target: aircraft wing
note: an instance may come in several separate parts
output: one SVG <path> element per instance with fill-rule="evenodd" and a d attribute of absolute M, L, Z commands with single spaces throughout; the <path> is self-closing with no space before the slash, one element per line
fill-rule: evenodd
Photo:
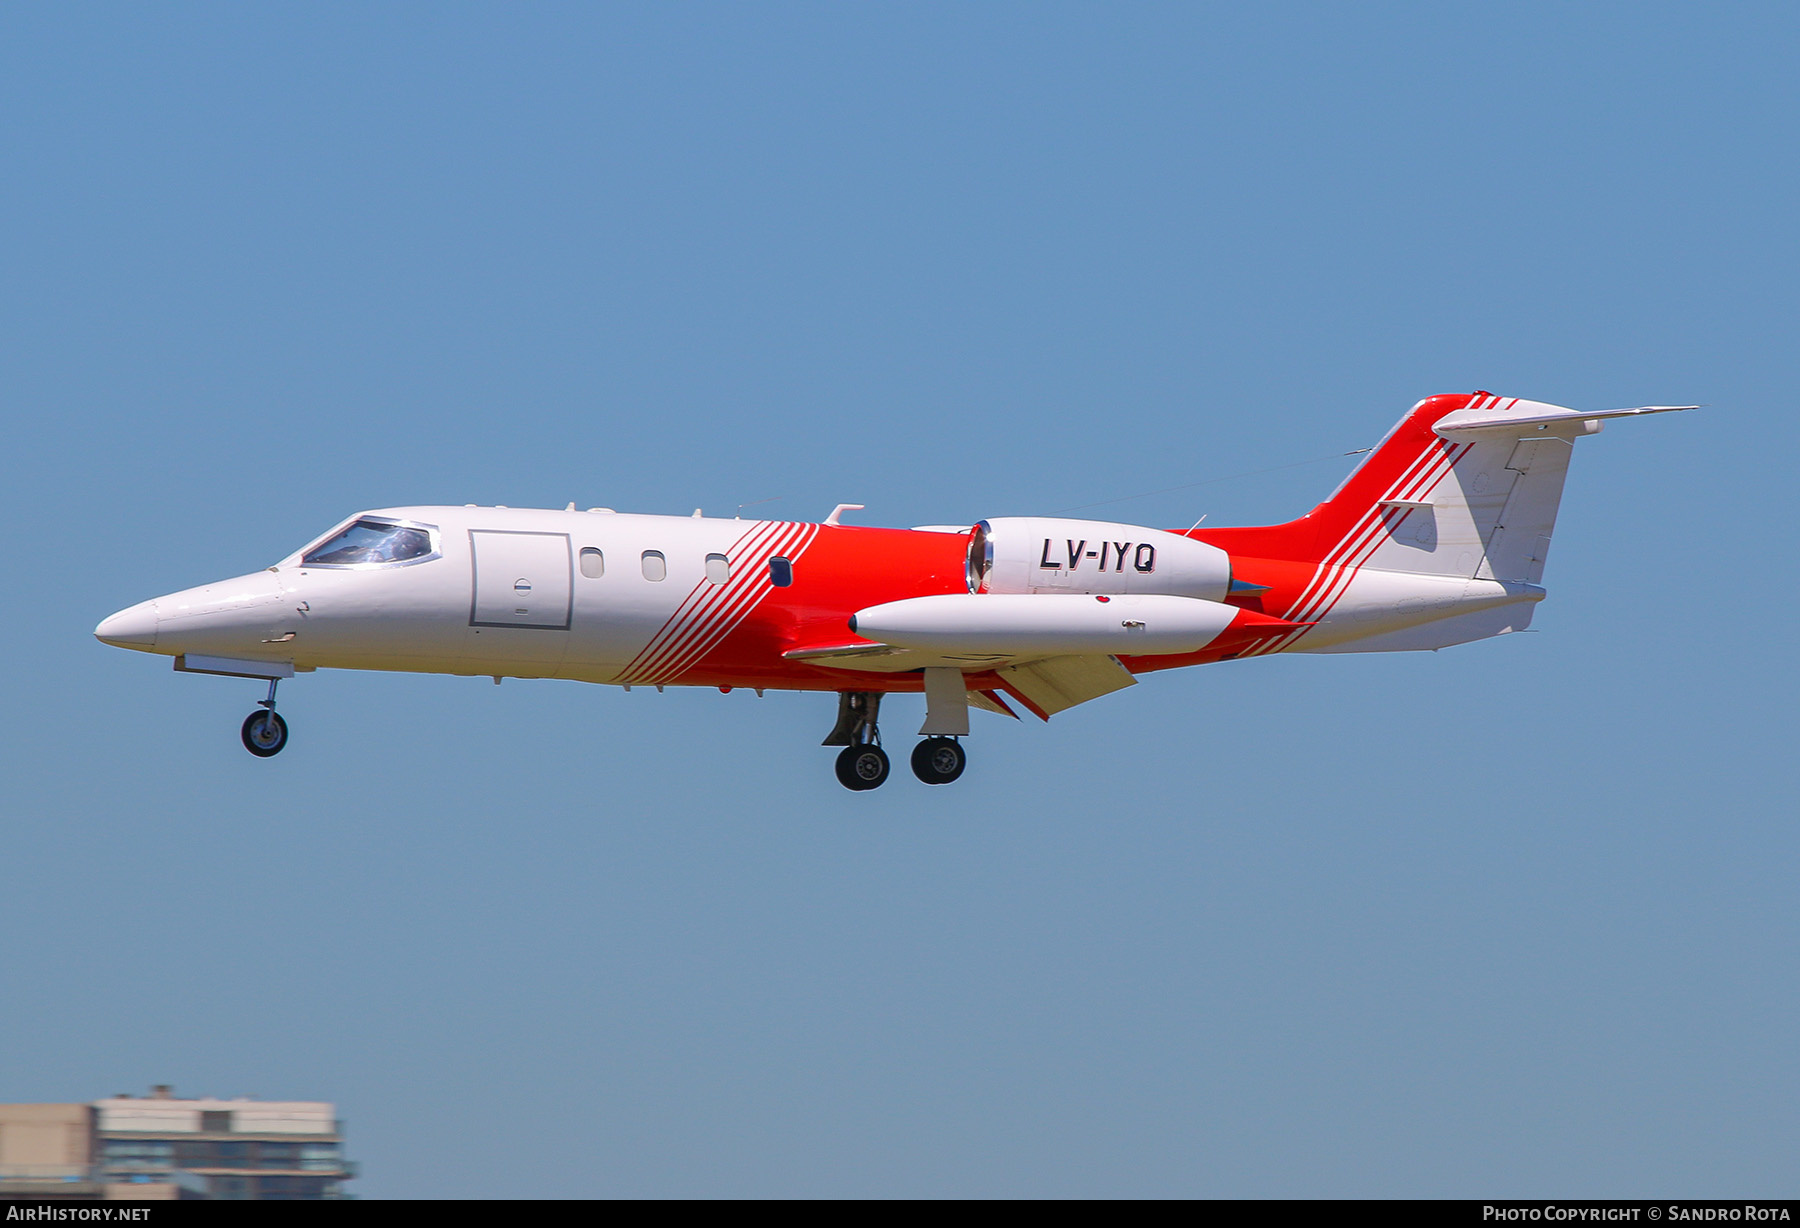
<path fill-rule="evenodd" d="M 787 659 L 825 667 L 867 672 L 902 673 L 929 667 L 945 666 L 971 672 L 996 671 L 1005 690 L 1041 719 L 1135 684 L 1136 678 L 1111 655 L 1067 655 L 1027 659 L 1001 655 L 948 655 L 859 640 L 799 646 L 782 654 Z M 969 690 L 970 705 L 1001 715 L 1017 717 L 1000 696 L 991 691 Z"/>
<path fill-rule="evenodd" d="M 928 667 L 946 666 L 974 673 L 1011 663 L 1016 658 L 1009 654 L 948 654 L 926 650 L 905 648 L 864 640 L 798 646 L 783 653 L 784 659 L 832 668 L 852 669 L 865 672 L 900 673 Z"/>
<path fill-rule="evenodd" d="M 1004 686 L 1043 719 L 1077 705 L 1135 684 L 1137 679 L 1113 656 L 1059 656 L 1007 667 L 998 671 Z"/>

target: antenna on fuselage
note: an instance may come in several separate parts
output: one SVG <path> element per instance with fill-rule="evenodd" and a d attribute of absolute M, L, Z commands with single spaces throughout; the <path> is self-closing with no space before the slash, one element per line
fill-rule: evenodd
<path fill-rule="evenodd" d="M 783 497 L 779 496 L 771 496 L 737 505 L 736 512 L 733 519 L 741 519 L 741 511 L 746 507 L 754 506 L 773 501 L 777 501 Z"/>

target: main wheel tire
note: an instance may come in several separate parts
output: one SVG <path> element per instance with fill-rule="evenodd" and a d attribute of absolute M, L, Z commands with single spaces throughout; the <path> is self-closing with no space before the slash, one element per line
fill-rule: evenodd
<path fill-rule="evenodd" d="M 259 757 L 270 757 L 280 752 L 286 745 L 288 738 L 288 728 L 286 722 L 278 713 L 263 710 L 251 713 L 245 720 L 241 728 L 241 738 L 244 746 L 251 753 Z"/>
<path fill-rule="evenodd" d="M 934 785 L 951 783 L 960 777 L 966 765 L 966 753 L 957 741 L 948 737 L 932 737 L 919 742 L 911 754 L 911 767 L 918 779 L 927 784 Z"/>
<path fill-rule="evenodd" d="M 880 747 L 866 744 L 846 747 L 837 758 L 835 768 L 837 778 L 846 788 L 856 791 L 874 789 L 886 781 L 890 770 L 890 759 Z"/>

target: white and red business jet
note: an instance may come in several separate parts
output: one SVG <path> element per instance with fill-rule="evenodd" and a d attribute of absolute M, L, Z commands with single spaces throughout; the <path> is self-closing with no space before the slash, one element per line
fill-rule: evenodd
<path fill-rule="evenodd" d="M 268 695 L 241 727 L 250 753 L 270 757 L 287 744 L 287 724 L 275 711 L 276 681 L 322 667 L 570 679 L 617 685 L 811 690 L 838 693 L 837 721 L 823 745 L 841 747 L 836 775 L 851 790 L 875 789 L 890 773 L 876 723 L 885 693 L 924 692 L 927 714 L 910 765 L 924 783 L 947 784 L 963 773 L 970 706 L 1014 716 L 1014 704 L 1042 718 L 1127 686 L 1149 671 L 1276 653 L 1429 650 L 1524 629 L 1545 592 L 1540 583 L 1573 442 L 1609 418 L 1693 408 L 1673 405 L 1585 412 L 1480 392 L 1422 400 L 1324 504 L 1286 525 L 1168 531 L 1118 523 L 1030 517 L 904 530 L 840 525 L 841 506 L 821 524 L 678 517 L 470 506 L 389 508 L 358 515 L 266 570 L 143 602 L 108 617 L 94 632 L 105 643 L 172 656 L 176 670 L 267 679 Z"/>

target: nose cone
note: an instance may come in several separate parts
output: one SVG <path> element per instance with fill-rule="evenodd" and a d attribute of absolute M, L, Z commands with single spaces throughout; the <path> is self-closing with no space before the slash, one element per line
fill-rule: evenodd
<path fill-rule="evenodd" d="M 95 637 L 108 645 L 145 650 L 153 649 L 157 641 L 158 623 L 155 601 L 146 601 L 115 613 L 100 623 L 94 630 Z"/>

